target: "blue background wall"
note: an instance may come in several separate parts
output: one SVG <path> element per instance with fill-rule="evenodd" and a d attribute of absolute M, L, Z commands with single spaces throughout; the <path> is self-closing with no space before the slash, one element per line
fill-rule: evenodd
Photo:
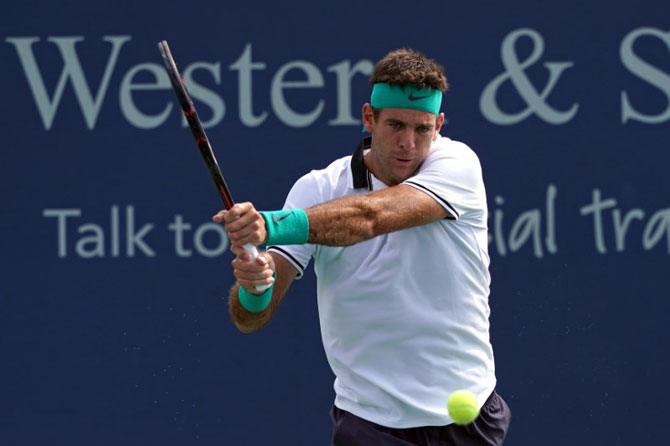
<path fill-rule="evenodd" d="M 658 444 L 669 415 L 667 333 L 670 261 L 670 189 L 668 181 L 670 122 L 670 37 L 667 2 L 545 2 L 329 2 L 149 2 L 24 1 L 7 6 L 0 20 L 3 97 L 0 157 L 0 445 L 328 445 L 333 381 L 320 343 L 312 272 L 295 286 L 271 326 L 253 336 L 238 334 L 228 319 L 226 295 L 232 279 L 227 241 L 208 219 L 221 205 L 188 131 L 183 124 L 156 49 L 157 41 L 167 39 L 188 80 L 235 199 L 254 201 L 259 208 L 278 208 L 294 179 L 354 150 L 360 136 L 360 106 L 368 99 L 370 65 L 392 48 L 407 46 L 422 50 L 445 66 L 452 88 L 442 104 L 448 120 L 442 132 L 475 148 L 483 164 L 491 214 L 492 329 L 500 391 L 513 409 L 514 419 L 507 445 L 608 445 Z"/>

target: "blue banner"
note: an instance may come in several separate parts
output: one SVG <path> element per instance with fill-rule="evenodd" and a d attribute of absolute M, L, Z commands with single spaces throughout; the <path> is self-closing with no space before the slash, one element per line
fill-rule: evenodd
<path fill-rule="evenodd" d="M 412 47 L 444 64 L 451 87 L 442 102 L 447 121 L 441 133 L 472 146 L 482 162 L 488 197 L 492 285 L 491 322 L 499 391 L 512 408 L 513 422 L 506 444 L 526 446 L 659 444 L 667 417 L 667 315 L 670 310 L 670 188 L 668 184 L 670 125 L 670 34 L 667 2 L 477 2 L 464 3 L 338 2 L 133 2 L 28 1 L 7 5 L 2 18 L 2 147 L 0 154 L 2 278 L 0 288 L 0 445 L 329 445 L 333 378 L 321 346 L 313 270 L 294 285 L 270 326 L 252 335 L 239 334 L 229 320 L 226 295 L 233 279 L 226 233 L 209 219 L 222 206 L 179 109 L 155 44 L 162 39 L 170 43 L 236 201 L 252 201 L 260 209 L 278 209 L 296 178 L 354 151 L 361 137 L 361 107 L 371 95 L 368 79 L 375 62 L 393 48 Z"/>

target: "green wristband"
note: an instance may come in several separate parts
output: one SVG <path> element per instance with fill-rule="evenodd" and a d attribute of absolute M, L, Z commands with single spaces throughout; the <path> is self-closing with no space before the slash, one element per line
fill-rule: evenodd
<path fill-rule="evenodd" d="M 309 221 L 306 212 L 302 209 L 290 209 L 292 210 L 270 211 L 266 211 L 260 212 L 266 223 L 266 229 L 268 235 L 266 245 L 285 245 L 304 244 L 308 241 L 309 233 Z"/>
<path fill-rule="evenodd" d="M 248 311 L 252 313 L 259 313 L 268 307 L 271 300 L 274 281 L 271 286 L 265 290 L 262 294 L 258 295 L 250 293 L 240 286 L 238 290 L 238 298 L 241 305 Z M 273 276 L 276 281 L 276 271 Z"/>

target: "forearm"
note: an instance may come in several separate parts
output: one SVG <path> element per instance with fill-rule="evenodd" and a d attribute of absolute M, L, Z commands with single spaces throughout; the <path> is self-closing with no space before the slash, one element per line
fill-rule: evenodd
<path fill-rule="evenodd" d="M 332 246 L 348 246 L 372 238 L 376 235 L 379 209 L 363 197 L 357 196 L 349 196 L 325 203 L 306 209 L 309 222 L 309 243 Z"/>
<path fill-rule="evenodd" d="M 314 206 L 305 210 L 309 220 L 309 243 L 332 246 L 348 246 L 390 232 L 428 223 L 446 216 L 446 212 L 433 199 L 409 186 L 399 185 L 367 195 L 348 196 Z"/>
<path fill-rule="evenodd" d="M 275 279 L 272 289 L 272 296 L 269 305 L 264 310 L 255 313 L 249 311 L 242 306 L 239 299 L 239 291 L 240 287 L 239 280 L 231 287 L 229 295 L 229 313 L 234 324 L 242 333 L 250 333 L 258 330 L 269 324 L 297 274 L 297 270 L 285 259 L 281 255 L 273 253 L 269 253 L 273 260 L 275 271 Z"/>
<path fill-rule="evenodd" d="M 273 297 L 268 307 L 260 312 L 254 313 L 247 311 L 241 304 L 239 300 L 239 290 L 240 286 L 238 282 L 230 288 L 229 298 L 229 311 L 231 319 L 238 330 L 244 333 L 250 333 L 258 330 L 266 326 L 272 318 L 277 308 L 277 302 L 274 296 L 274 289 L 273 292 Z"/>

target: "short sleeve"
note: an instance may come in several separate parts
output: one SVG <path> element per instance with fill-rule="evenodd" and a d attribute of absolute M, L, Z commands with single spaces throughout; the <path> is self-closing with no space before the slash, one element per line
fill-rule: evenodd
<path fill-rule="evenodd" d="M 457 220 L 486 211 L 486 197 L 480 162 L 475 153 L 465 144 L 442 137 L 433 146 L 418 173 L 403 182 L 424 192 L 441 204 L 449 214 L 449 219 Z"/>
<path fill-rule="evenodd" d="M 286 199 L 283 209 L 304 209 L 315 205 L 323 201 L 319 185 L 312 173 L 309 173 L 300 178 L 293 186 Z M 267 251 L 274 252 L 285 257 L 298 271 L 297 279 L 302 277 L 315 250 L 315 245 L 308 244 L 302 245 L 285 245 L 279 246 L 275 245 L 267 247 Z"/>

